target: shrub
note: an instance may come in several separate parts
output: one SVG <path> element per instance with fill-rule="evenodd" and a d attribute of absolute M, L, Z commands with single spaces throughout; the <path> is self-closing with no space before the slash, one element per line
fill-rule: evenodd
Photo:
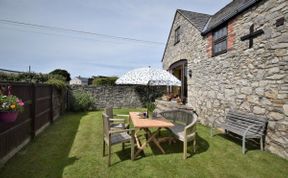
<path fill-rule="evenodd" d="M 0 75 L 0 81 L 15 82 L 26 82 L 41 83 L 46 82 L 48 79 L 48 74 L 44 74 L 38 73 L 40 74 L 32 73 L 18 73 L 20 74 L 7 73 L 1 72 Z"/>
<path fill-rule="evenodd" d="M 56 69 L 49 73 L 51 75 L 60 75 L 64 77 L 65 79 L 65 81 L 69 82 L 71 80 L 70 73 L 67 71 L 63 69 Z"/>
<path fill-rule="evenodd" d="M 145 105 L 148 111 L 149 112 L 153 112 L 155 110 L 156 106 L 153 102 L 147 102 Z"/>
<path fill-rule="evenodd" d="M 66 83 L 62 80 L 60 80 L 55 78 L 51 78 L 46 82 L 45 83 L 53 86 L 57 88 L 58 89 L 67 89 L 67 87 Z"/>
<path fill-rule="evenodd" d="M 90 110 L 94 103 L 94 99 L 92 95 L 90 93 L 83 90 L 76 90 L 72 91 L 72 97 L 71 110 L 74 111 L 78 112 L 79 111 L 85 111 Z"/>
<path fill-rule="evenodd" d="M 51 79 L 55 79 L 60 80 L 66 82 L 66 78 L 64 76 L 57 74 L 49 74 L 49 79 L 47 80 Z"/>
<path fill-rule="evenodd" d="M 119 78 L 115 77 L 97 77 L 93 79 L 92 84 L 92 85 L 97 86 L 101 86 L 106 85 L 111 86 L 115 85 L 115 81 Z"/>
<path fill-rule="evenodd" d="M 25 82 L 40 83 L 46 82 L 48 79 L 48 74 L 36 73 L 30 73 L 26 72 L 28 73 L 22 73 L 18 74 L 19 79 L 21 82 Z"/>

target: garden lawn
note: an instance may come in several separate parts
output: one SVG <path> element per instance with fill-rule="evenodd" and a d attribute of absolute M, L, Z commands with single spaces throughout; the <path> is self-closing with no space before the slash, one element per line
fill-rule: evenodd
<path fill-rule="evenodd" d="M 124 151 L 121 151 L 121 144 L 112 147 L 112 166 L 107 168 L 107 157 L 102 157 L 102 123 L 101 110 L 96 112 L 78 113 L 67 113 L 61 117 L 12 158 L 0 171 L 0 178 L 40 178 L 49 177 L 53 178 L 64 177 L 70 178 L 109 177 L 201 177 L 250 177 L 256 178 L 287 177 L 288 173 L 288 161 L 281 158 L 268 152 L 262 152 L 256 147 L 250 144 L 249 149 L 246 155 L 241 154 L 241 141 L 234 140 L 229 137 L 219 134 L 211 138 L 209 134 L 209 128 L 199 125 L 197 127 L 198 136 L 197 139 L 197 152 L 184 161 L 182 158 L 182 142 L 171 143 L 173 144 L 161 143 L 167 154 L 160 154 L 156 147 L 152 145 L 145 149 L 145 156 L 141 155 L 134 161 L 130 161 L 130 149 L 128 144 Z M 142 110 L 144 109 L 118 109 L 113 112 L 120 114 L 128 114 L 129 111 Z M 163 129 L 161 136 L 170 134 Z M 192 145 L 189 145 L 188 150 L 192 150 Z"/>

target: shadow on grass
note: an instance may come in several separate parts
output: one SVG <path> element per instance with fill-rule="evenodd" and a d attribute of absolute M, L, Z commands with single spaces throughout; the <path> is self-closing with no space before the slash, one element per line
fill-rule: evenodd
<path fill-rule="evenodd" d="M 123 151 L 122 149 L 116 152 L 115 152 L 119 158 L 121 160 L 117 162 L 113 162 L 112 165 L 115 165 L 122 162 L 127 160 L 131 160 L 131 147 L 130 143 L 126 143 L 125 145 L 125 149 Z M 143 152 L 139 154 L 142 156 L 140 157 L 145 156 Z M 135 146 L 135 150 L 137 150 L 136 148 Z M 137 160 L 136 157 L 135 160 Z"/>
<path fill-rule="evenodd" d="M 196 151 L 194 154 L 193 149 L 193 142 L 188 142 L 188 157 L 190 157 L 196 154 L 200 154 L 207 151 L 209 148 L 209 144 L 205 139 L 198 135 L 197 134 L 196 141 Z M 166 154 L 183 153 L 183 142 L 176 140 L 176 141 L 174 144 L 173 142 L 169 143 L 169 141 L 159 143 L 164 150 Z M 131 149 L 130 148 L 130 144 L 127 145 L 129 148 L 122 151 L 117 152 L 117 154 L 121 160 L 121 161 L 130 159 L 130 153 Z M 151 149 L 153 154 L 156 155 L 161 155 L 163 154 L 157 146 L 152 142 L 151 142 L 146 146 L 149 146 Z M 167 130 L 161 131 L 161 136 L 159 137 L 172 137 L 173 135 Z M 135 160 L 142 159 L 140 158 L 145 157 L 145 153 L 144 153 L 147 148 L 145 148 L 144 151 L 139 154 Z M 137 148 L 135 148 L 135 153 L 137 150 Z"/>
<path fill-rule="evenodd" d="M 209 144 L 205 139 L 198 135 L 196 137 L 196 151 L 194 154 L 193 149 L 193 142 L 188 142 L 188 149 L 187 149 L 189 157 L 190 157 L 196 154 L 200 154 L 207 151 L 209 148 Z M 170 142 L 172 143 L 166 142 L 160 143 L 161 147 L 165 150 L 166 154 L 181 153 L 183 153 L 183 142 L 178 140 L 176 140 L 176 143 Z M 152 143 L 150 146 L 152 150 L 154 155 L 162 154 L 162 153 L 157 146 Z M 172 136 L 174 135 L 170 135 L 168 136 Z"/>
<path fill-rule="evenodd" d="M 219 134 L 215 134 L 215 136 L 218 136 L 228 140 L 231 142 L 232 142 L 240 146 L 242 150 L 242 137 L 238 135 L 231 133 L 227 134 L 223 133 L 217 133 Z M 259 139 L 246 139 L 246 152 L 254 150 L 260 150 L 260 144 Z"/>
<path fill-rule="evenodd" d="M 67 113 L 59 118 L 54 124 L 50 126 L 30 143 L 22 150 L 18 153 L 10 160 L 7 163 L 0 171 L 0 177 L 19 177 L 23 178 L 28 177 L 62 177 L 64 170 L 66 166 L 71 165 L 80 158 L 74 157 L 69 157 L 69 154 L 79 127 L 80 121 L 87 113 Z"/>

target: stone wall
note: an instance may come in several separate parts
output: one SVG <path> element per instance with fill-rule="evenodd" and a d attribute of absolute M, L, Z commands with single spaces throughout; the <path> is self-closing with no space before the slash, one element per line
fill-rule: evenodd
<path fill-rule="evenodd" d="M 54 88 L 53 89 L 53 116 L 54 114 L 53 119 L 54 120 L 58 118 L 59 118 L 59 116 L 65 112 L 68 106 L 67 105 L 67 97 L 68 91 L 66 90 L 61 90 Z"/>
<path fill-rule="evenodd" d="M 234 22 L 235 41 L 232 49 L 226 53 L 212 58 L 207 57 L 201 60 L 193 60 L 192 65 L 193 77 L 191 82 L 189 82 L 189 99 L 190 103 L 198 112 L 202 123 L 206 124 L 210 124 L 212 120 L 219 117 L 223 121 L 225 113 L 228 109 L 232 108 L 249 112 L 258 115 L 265 116 L 269 119 L 268 130 L 266 138 L 266 149 L 283 157 L 288 158 L 288 120 L 287 116 L 288 92 L 288 29 L 287 31 L 288 10 L 287 1 L 276 0 L 270 0 L 262 3 L 239 16 Z M 263 29 L 265 34 L 254 39 L 254 44 L 253 48 L 249 49 L 248 41 L 240 41 L 240 37 L 249 33 L 249 28 L 253 23 L 256 29 Z M 286 21 L 284 25 L 279 27 L 275 27 L 276 19 L 281 17 L 285 17 Z"/>
<path fill-rule="evenodd" d="M 115 108 L 119 108 L 126 107 L 128 108 L 143 107 L 148 100 L 148 94 L 152 101 L 154 101 L 156 97 L 162 96 L 162 95 L 165 90 L 163 87 L 149 87 L 149 90 L 147 87 L 143 86 L 122 86 L 118 85 L 116 86 L 71 86 L 72 90 L 80 90 L 78 89 L 84 90 L 89 92 L 93 95 L 95 99 L 95 103 L 93 107 L 94 108 L 98 109 L 100 108 L 104 108 L 108 106 L 111 106 Z M 150 91 L 149 93 L 146 91 Z"/>
<path fill-rule="evenodd" d="M 188 62 L 192 60 L 192 55 L 200 55 L 197 57 L 202 58 L 203 58 L 203 53 L 206 49 L 202 48 L 202 46 L 206 43 L 201 39 L 203 38 L 200 33 L 200 31 L 195 28 L 189 21 L 178 12 L 177 12 L 175 16 L 174 23 L 172 26 L 170 37 L 167 42 L 167 45 L 166 50 L 163 57 L 164 62 L 163 63 L 163 67 L 165 70 L 169 69 L 170 65 L 182 59 L 187 59 Z M 180 25 L 180 42 L 175 45 L 174 46 L 175 31 Z"/>
<path fill-rule="evenodd" d="M 233 22 L 233 30 L 235 37 L 232 47 L 228 52 L 218 56 L 212 57 L 206 52 L 209 45 L 209 36 L 203 37 L 193 40 L 193 47 L 197 48 L 195 52 L 189 53 L 185 50 L 186 55 L 191 55 L 188 59 L 188 70 L 192 68 L 192 78 L 188 78 L 188 105 L 192 106 L 196 111 L 202 124 L 209 125 L 216 117 L 223 121 L 225 117 L 225 113 L 230 109 L 242 110 L 257 115 L 269 118 L 265 149 L 288 159 L 288 0 L 264 0 L 259 4 L 238 16 Z M 249 28 L 254 23 L 255 30 L 264 29 L 264 34 L 254 39 L 254 43 L 253 48 L 249 49 L 249 42 L 240 40 L 241 37 L 249 33 Z M 176 49 L 170 48 L 169 52 L 175 61 L 180 60 L 178 53 L 182 53 Z M 285 21 L 283 26 L 275 27 L 276 19 L 284 17 Z M 168 67 L 172 59 L 165 57 L 163 63 L 164 68 Z"/>

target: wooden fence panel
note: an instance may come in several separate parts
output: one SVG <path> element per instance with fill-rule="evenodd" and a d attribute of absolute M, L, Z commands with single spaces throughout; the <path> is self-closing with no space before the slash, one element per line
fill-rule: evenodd
<path fill-rule="evenodd" d="M 16 121 L 11 123 L 0 123 L 0 158 L 4 157 L 24 142 L 30 139 L 31 131 L 31 106 L 30 104 L 26 104 L 22 113 L 19 113 L 18 117 Z M 32 93 L 31 91 L 32 85 L 22 84 L 17 84 L 13 84 L 11 94 L 15 95 L 20 98 L 26 103 L 30 101 L 32 97 Z M 7 95 L 7 92 L 9 84 L 5 83 L 0 85 L 3 87 L 4 86 Z"/>
<path fill-rule="evenodd" d="M 28 143 L 30 139 L 33 139 L 35 135 L 40 132 L 62 113 L 62 109 L 66 107 L 64 99 L 68 99 L 62 96 L 64 91 L 57 90 L 50 86 L 42 84 L 20 83 L 12 83 L 0 82 L 0 87 L 3 92 L 4 89 L 4 94 L 7 94 L 8 90 L 8 86 L 11 86 L 11 94 L 15 95 L 21 99 L 25 102 L 24 111 L 25 112 L 19 113 L 18 117 L 16 121 L 11 123 L 6 123 L 0 122 L 0 166 L 10 158 L 26 144 Z"/>
<path fill-rule="evenodd" d="M 36 92 L 35 97 L 36 97 L 35 102 L 36 102 L 35 107 L 35 130 L 36 132 L 46 126 L 50 123 L 50 112 L 51 108 L 50 103 L 51 98 L 50 89 L 52 87 L 45 85 L 36 85 L 35 88 L 36 89 L 35 92 Z"/>

